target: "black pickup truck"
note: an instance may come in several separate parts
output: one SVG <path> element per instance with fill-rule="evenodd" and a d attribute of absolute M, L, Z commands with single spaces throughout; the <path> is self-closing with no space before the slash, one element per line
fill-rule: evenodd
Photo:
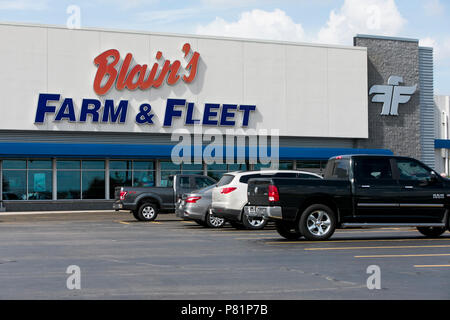
<path fill-rule="evenodd" d="M 117 211 L 122 210 L 131 211 L 136 219 L 140 221 L 152 221 L 156 219 L 159 211 L 173 212 L 175 209 L 175 204 L 183 194 L 209 186 L 217 182 L 208 176 L 201 175 L 178 174 L 169 177 L 168 185 L 164 187 L 115 187 L 115 201 L 112 208 Z"/>
<path fill-rule="evenodd" d="M 244 208 L 244 214 L 254 217 L 264 217 L 276 222 L 278 234 L 290 240 L 298 239 L 303 236 L 309 240 L 325 240 L 331 237 L 336 228 L 396 226 L 405 227 L 417 227 L 418 231 L 428 237 L 438 237 L 449 228 L 450 180 L 443 178 L 430 168 L 419 161 L 407 157 L 363 155 L 347 155 L 330 158 L 327 164 L 323 180 L 312 180 L 293 178 L 262 178 L 248 180 L 248 203 Z"/>

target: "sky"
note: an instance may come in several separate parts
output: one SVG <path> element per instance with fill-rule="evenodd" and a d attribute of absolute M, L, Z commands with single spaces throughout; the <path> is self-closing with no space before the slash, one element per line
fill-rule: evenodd
<path fill-rule="evenodd" d="M 358 33 L 412 38 L 420 40 L 420 45 L 434 48 L 435 84 L 435 94 L 450 95 L 450 0 L 276 0 L 186 0 L 182 1 L 164 0 L 0 0 L 0 22 L 33 23 L 56 25 L 80 24 L 81 28 L 94 27 L 155 32 L 224 36 L 259 39 L 332 44 L 352 45 L 354 35 Z"/>

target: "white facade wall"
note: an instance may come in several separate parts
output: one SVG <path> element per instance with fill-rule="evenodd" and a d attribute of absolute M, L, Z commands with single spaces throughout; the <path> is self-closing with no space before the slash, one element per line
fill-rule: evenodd
<path fill-rule="evenodd" d="M 450 130 L 449 126 L 450 114 L 450 96 L 445 96 L 441 95 L 439 96 L 435 96 L 435 135 L 436 139 L 450 139 Z M 449 161 L 449 149 L 435 149 L 435 168 L 438 172 L 442 173 L 446 173 L 448 177 L 450 172 Z"/>
<path fill-rule="evenodd" d="M 191 36 L 171 35 L 99 30 L 94 29 L 71 30 L 59 27 L 0 24 L 0 37 L 3 43 L 0 49 L 0 128 L 10 130 L 38 130 L 144 132 L 170 133 L 177 128 L 186 128 L 183 117 L 175 120 L 172 127 L 162 127 L 167 98 L 185 99 L 195 103 L 194 118 L 201 118 L 205 103 L 256 105 L 256 111 L 251 114 L 248 129 L 279 129 L 280 136 L 359 138 L 368 138 L 368 123 L 367 52 L 365 48 L 332 46 Z M 111 91 L 104 96 L 98 96 L 92 88 L 97 68 L 92 60 L 106 49 L 118 49 L 122 60 L 127 53 L 133 53 L 134 63 L 153 65 L 157 51 L 162 51 L 165 59 L 185 61 L 181 49 L 186 42 L 190 43 L 192 50 L 200 53 L 200 65 L 195 80 L 188 84 L 181 81 L 171 87 L 165 83 L 159 89 Z M 72 98 L 75 105 L 75 113 L 78 121 L 82 98 L 103 99 L 114 99 L 116 106 L 120 100 L 129 100 L 129 107 L 126 123 L 93 123 L 89 117 L 86 123 L 62 121 L 54 122 L 54 114 L 47 114 L 44 124 L 34 124 L 39 93 L 62 94 L 60 103 L 52 103 L 58 108 L 64 98 Z M 134 121 L 140 105 L 145 102 L 151 103 L 154 115 L 154 125 L 140 125 Z M 241 123 L 241 113 L 237 112 L 237 123 Z M 222 133 L 228 128 L 217 127 Z"/>

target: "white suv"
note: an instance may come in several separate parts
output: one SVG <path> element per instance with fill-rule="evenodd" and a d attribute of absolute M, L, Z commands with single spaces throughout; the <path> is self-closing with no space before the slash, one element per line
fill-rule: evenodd
<path fill-rule="evenodd" d="M 213 215 L 219 217 L 224 218 L 231 223 L 231 225 L 237 228 L 256 229 L 263 229 L 268 220 L 257 218 L 246 217 L 242 214 L 244 206 L 248 203 L 247 194 L 248 180 L 252 178 L 266 178 L 264 177 L 292 178 L 323 179 L 320 175 L 304 171 L 290 170 L 263 170 L 259 171 L 231 172 L 223 175 L 212 192 L 212 207 Z"/>

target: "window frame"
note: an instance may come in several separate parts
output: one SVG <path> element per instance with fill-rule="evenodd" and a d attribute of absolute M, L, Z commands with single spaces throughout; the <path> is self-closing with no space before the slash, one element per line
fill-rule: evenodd
<path fill-rule="evenodd" d="M 373 159 L 375 158 L 370 158 L 358 157 L 354 159 L 353 160 L 353 175 L 356 182 L 361 183 L 381 183 L 396 182 L 398 179 L 398 175 L 396 171 L 395 164 L 392 158 L 388 158 L 380 157 L 377 161 L 381 160 L 385 161 L 389 164 L 389 168 L 391 173 L 391 178 L 389 179 L 366 178 L 361 179 L 359 175 L 359 170 L 357 166 L 358 161 L 363 161 L 369 159 Z"/>

